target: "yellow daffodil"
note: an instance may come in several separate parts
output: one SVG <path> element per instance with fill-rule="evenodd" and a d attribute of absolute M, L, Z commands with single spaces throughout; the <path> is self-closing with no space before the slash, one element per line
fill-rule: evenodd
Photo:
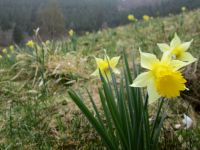
<path fill-rule="evenodd" d="M 50 41 L 48 40 L 44 43 L 47 45 L 51 44 L 50 43 Z"/>
<path fill-rule="evenodd" d="M 35 44 L 32 40 L 29 40 L 26 44 L 27 46 L 33 48 Z"/>
<path fill-rule="evenodd" d="M 197 60 L 195 59 L 197 58 L 195 58 L 188 52 L 187 51 L 189 48 L 193 40 L 192 40 L 188 42 L 181 42 L 181 41 L 177 34 L 175 32 L 175 36 L 174 37 L 170 43 L 170 45 L 163 43 L 159 43 L 157 44 L 161 51 L 164 52 L 170 51 L 171 55 L 172 58 L 175 59 L 182 61 L 188 62 L 191 63 Z"/>
<path fill-rule="evenodd" d="M 14 50 L 14 46 L 12 45 L 10 45 L 9 48 L 10 50 Z"/>
<path fill-rule="evenodd" d="M 5 48 L 1 51 L 5 54 L 7 54 L 7 49 Z"/>
<path fill-rule="evenodd" d="M 176 97 L 180 95 L 180 91 L 184 91 L 187 87 L 185 85 L 186 81 L 182 75 L 178 70 L 183 67 L 189 64 L 178 60 L 172 60 L 168 58 L 169 53 L 165 53 L 162 58 L 161 60 L 157 59 L 155 55 L 149 53 L 145 53 L 140 51 L 141 59 L 141 66 L 144 68 L 149 69 L 149 71 L 140 74 L 133 82 L 131 86 L 134 87 L 147 87 L 147 91 L 149 96 L 149 103 L 151 103 L 161 97 L 171 98 Z"/>
<path fill-rule="evenodd" d="M 71 28 L 71 30 L 69 30 L 68 34 L 70 34 L 68 35 L 72 37 L 74 34 L 74 32 Z"/>
<path fill-rule="evenodd" d="M 143 18 L 144 21 L 149 21 L 150 19 L 151 18 L 147 15 L 144 15 Z"/>
<path fill-rule="evenodd" d="M 134 21 L 135 20 L 135 16 L 131 14 L 128 15 L 128 20 L 130 21 Z"/>
<path fill-rule="evenodd" d="M 111 78 L 111 74 L 110 69 L 111 68 L 114 73 L 118 74 L 120 73 L 118 69 L 116 68 L 116 64 L 117 65 L 120 58 L 121 57 L 113 57 L 111 60 L 105 53 L 105 58 L 103 59 L 99 58 L 95 58 L 97 66 L 97 69 L 90 75 L 95 76 L 99 76 L 99 70 L 100 70 L 103 76 L 106 77 L 106 75 L 109 79 Z"/>
<path fill-rule="evenodd" d="M 182 7 L 181 8 L 181 9 L 183 12 L 186 11 L 186 7 L 184 6 Z"/>
<path fill-rule="evenodd" d="M 12 45 L 10 45 L 9 48 L 12 54 L 13 52 L 14 54 L 14 46 Z"/>

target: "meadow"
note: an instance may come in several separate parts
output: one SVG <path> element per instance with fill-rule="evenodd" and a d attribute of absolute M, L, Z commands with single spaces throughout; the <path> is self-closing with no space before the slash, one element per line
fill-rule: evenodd
<path fill-rule="evenodd" d="M 131 22 L 127 25 L 114 28 L 109 28 L 90 33 L 88 32 L 81 36 L 76 35 L 76 31 L 59 41 L 43 41 L 36 30 L 34 43 L 30 43 L 23 47 L 14 45 L 1 52 L 0 68 L 0 149 L 82 149 L 86 150 L 95 149 L 105 149 L 105 144 L 102 142 L 100 137 L 83 114 L 72 100 L 68 93 L 71 88 L 82 95 L 85 104 L 95 113 L 92 109 L 92 105 L 86 89 L 88 89 L 94 100 L 97 107 L 101 109 L 101 105 L 98 90 L 101 85 L 99 78 L 91 76 L 96 68 L 95 57 L 103 58 L 105 49 L 109 57 L 121 56 L 120 62 L 118 68 L 123 71 L 123 63 L 122 56 L 125 51 L 128 62 L 132 67 L 133 62 L 139 65 L 139 48 L 144 52 L 149 52 L 161 56 L 161 53 L 156 43 L 169 43 L 176 32 L 183 41 L 189 41 L 193 39 L 189 52 L 198 59 L 200 55 L 200 9 L 189 12 L 185 11 L 180 14 L 161 18 L 152 18 L 147 21 L 142 20 Z M 190 90 L 182 93 L 180 97 L 170 100 L 163 107 L 163 111 L 167 112 L 167 116 L 162 127 L 158 145 L 159 149 L 166 150 L 170 149 L 191 150 L 196 150 L 200 149 L 200 118 L 199 114 L 200 110 L 200 97 L 199 93 L 200 89 L 199 83 L 200 79 L 199 65 L 198 61 L 187 67 L 184 73 L 188 81 L 186 85 Z M 182 127 L 177 127 L 177 125 L 182 126 L 182 120 L 185 113 L 193 119 L 193 125 L 189 130 Z M 150 118 L 153 118 L 158 103 L 149 106 L 149 110 Z M 117 76 L 117 84 L 119 82 L 121 74 Z"/>

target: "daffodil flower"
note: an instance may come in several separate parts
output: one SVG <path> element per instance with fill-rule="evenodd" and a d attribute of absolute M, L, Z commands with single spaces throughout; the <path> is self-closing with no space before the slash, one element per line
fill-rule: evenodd
<path fill-rule="evenodd" d="M 33 48 L 35 44 L 32 40 L 29 41 L 25 44 L 29 47 Z"/>
<path fill-rule="evenodd" d="M 11 51 L 14 51 L 14 46 L 12 45 L 10 45 L 9 48 Z"/>
<path fill-rule="evenodd" d="M 181 8 L 181 9 L 183 12 L 186 11 L 186 7 L 184 6 L 182 7 Z"/>
<path fill-rule="evenodd" d="M 5 54 L 7 54 L 7 49 L 5 48 L 1 51 Z"/>
<path fill-rule="evenodd" d="M 144 21 L 149 21 L 150 19 L 151 18 L 147 15 L 144 15 L 143 18 Z"/>
<path fill-rule="evenodd" d="M 68 34 L 70 34 L 68 35 L 72 37 L 74 34 L 74 32 L 71 28 L 71 30 L 69 30 Z"/>
<path fill-rule="evenodd" d="M 48 45 L 50 44 L 50 41 L 48 40 L 46 40 L 45 44 Z"/>
<path fill-rule="evenodd" d="M 135 20 L 135 16 L 131 14 L 129 14 L 127 18 L 128 18 L 129 21 L 134 21 Z"/>
<path fill-rule="evenodd" d="M 119 61 L 120 57 L 114 57 L 110 59 L 106 54 L 105 55 L 104 59 L 98 58 L 95 57 L 96 63 L 97 65 L 97 69 L 90 75 L 95 76 L 99 76 L 99 70 L 100 70 L 103 76 L 105 77 L 107 76 L 110 80 L 111 78 L 111 76 L 110 67 L 114 73 L 118 74 L 120 73 L 118 69 L 116 67 Z"/>
<path fill-rule="evenodd" d="M 171 55 L 172 58 L 175 59 L 182 61 L 188 62 L 191 63 L 197 60 L 195 59 L 197 58 L 195 58 L 188 52 L 187 51 L 189 48 L 193 40 L 192 40 L 188 42 L 181 42 L 181 41 L 177 34 L 175 32 L 175 35 L 171 42 L 170 41 L 170 45 L 163 43 L 159 43 L 157 44 L 161 51 L 163 52 L 170 51 Z"/>
<path fill-rule="evenodd" d="M 176 97 L 180 95 L 180 91 L 184 91 L 187 87 L 185 85 L 186 81 L 182 75 L 178 70 L 183 67 L 189 64 L 178 60 L 171 60 L 169 56 L 168 57 L 169 53 L 164 53 L 164 54 L 161 60 L 157 59 L 155 55 L 149 53 L 145 53 L 140 51 L 141 59 L 141 66 L 144 68 L 148 69 L 149 71 L 142 73 L 135 79 L 131 85 L 133 87 L 147 87 L 147 91 L 149 96 L 149 103 L 151 103 L 161 97 L 171 98 Z"/>

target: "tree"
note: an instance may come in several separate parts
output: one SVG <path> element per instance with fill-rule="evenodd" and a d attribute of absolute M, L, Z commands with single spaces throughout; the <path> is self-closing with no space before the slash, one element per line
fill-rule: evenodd
<path fill-rule="evenodd" d="M 65 30 L 65 22 L 64 17 L 60 8 L 59 7 L 59 6 L 55 0 L 51 0 L 46 6 L 40 8 L 37 15 L 38 22 L 38 26 L 40 27 L 41 34 L 49 35 L 51 39 L 62 34 Z"/>

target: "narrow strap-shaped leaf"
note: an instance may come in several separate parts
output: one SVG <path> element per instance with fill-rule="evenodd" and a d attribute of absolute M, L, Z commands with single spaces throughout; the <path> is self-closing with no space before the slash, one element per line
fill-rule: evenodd
<path fill-rule="evenodd" d="M 86 89 L 89 96 L 89 98 L 92 104 L 96 114 L 98 120 L 104 130 L 105 130 L 105 127 L 103 122 L 100 116 L 99 112 L 95 103 L 89 91 L 87 90 L 89 89 Z"/>
<path fill-rule="evenodd" d="M 116 148 L 115 146 L 109 138 L 106 132 L 99 123 L 93 115 L 88 109 L 82 101 L 82 100 L 73 90 L 69 90 L 68 93 L 72 99 L 76 104 L 79 108 L 85 115 L 89 121 L 99 134 L 102 138 L 102 139 L 105 143 L 111 150 L 115 150 Z"/>
<path fill-rule="evenodd" d="M 100 71 L 100 73 L 101 79 L 103 84 L 104 94 L 105 92 L 106 101 L 108 105 L 108 107 L 110 111 L 113 121 L 114 125 L 115 123 L 116 130 L 119 135 L 120 140 L 122 145 L 123 145 L 123 148 L 128 149 L 128 145 L 126 140 L 125 140 L 126 138 L 122 129 L 122 123 L 119 112 L 118 111 L 117 106 L 115 102 L 115 98 L 113 94 L 112 93 L 112 89 L 111 89 L 109 84 L 104 78 L 101 73 Z"/>
<path fill-rule="evenodd" d="M 152 140 L 155 133 L 156 125 L 157 125 L 160 114 L 162 107 L 164 103 L 164 98 L 162 98 L 160 103 L 159 106 L 156 117 L 153 127 L 151 134 L 150 140 L 151 138 Z"/>
<path fill-rule="evenodd" d="M 99 89 L 99 92 L 100 98 L 104 112 L 106 119 L 106 123 L 108 128 L 106 129 L 108 129 L 108 133 L 111 138 L 117 147 L 120 147 L 118 146 L 119 144 L 119 140 L 118 136 L 115 135 L 115 129 L 113 125 L 112 118 L 110 117 L 112 117 L 110 113 L 109 109 L 106 103 L 106 99 L 101 89 Z"/>
<path fill-rule="evenodd" d="M 134 146 L 132 141 L 133 137 L 133 132 L 132 128 L 131 121 L 128 111 L 127 103 L 124 93 L 125 93 L 124 91 L 124 87 L 123 80 L 122 78 L 120 85 L 120 100 L 119 102 L 121 114 L 122 120 L 124 123 L 123 125 L 124 131 L 126 135 L 129 146 L 129 149 L 132 150 Z"/>

